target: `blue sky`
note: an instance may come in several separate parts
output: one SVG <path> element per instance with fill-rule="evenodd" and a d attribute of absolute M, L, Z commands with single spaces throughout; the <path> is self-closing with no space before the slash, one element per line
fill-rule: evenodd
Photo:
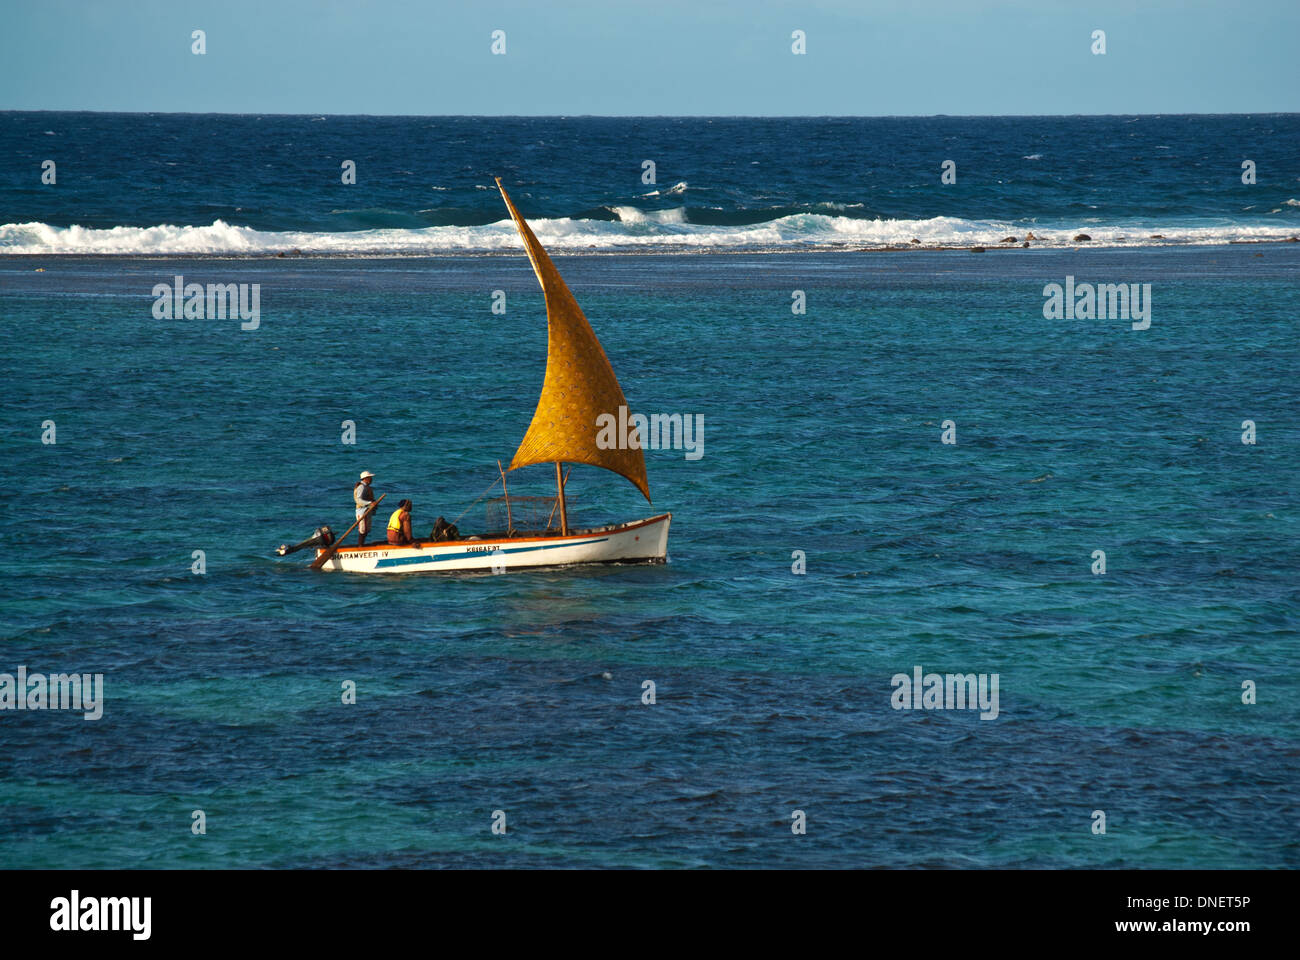
<path fill-rule="evenodd" d="M 461 3 L 395 0 L 0 0 L 0 109 L 67 109 L 188 112 L 554 115 L 929 115 L 1288 112 L 1300 109 L 1300 3 L 1295 0 L 1064 3 L 1051 0 L 816 0 L 800 4 L 751 0 L 530 0 L 471 0 Z M 206 30 L 206 55 L 191 54 L 193 29 Z M 506 31 L 506 55 L 491 54 L 492 31 Z M 791 53 L 793 30 L 806 31 L 807 54 Z M 1091 54 L 1094 29 L 1106 31 L 1106 55 Z"/>

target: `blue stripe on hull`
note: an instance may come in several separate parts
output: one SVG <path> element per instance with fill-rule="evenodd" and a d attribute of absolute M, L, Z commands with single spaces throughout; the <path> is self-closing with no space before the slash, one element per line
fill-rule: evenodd
<path fill-rule="evenodd" d="M 483 551 L 479 550 L 437 555 L 419 555 L 412 557 L 384 558 L 376 561 L 376 569 L 389 568 L 416 564 L 429 563 L 475 556 L 483 556 L 490 557 L 496 555 L 496 551 Z M 558 544 L 548 544 L 524 547 L 498 548 L 502 554 L 510 554 L 566 548 L 604 542 L 609 538 L 604 537 L 595 539 Z"/>

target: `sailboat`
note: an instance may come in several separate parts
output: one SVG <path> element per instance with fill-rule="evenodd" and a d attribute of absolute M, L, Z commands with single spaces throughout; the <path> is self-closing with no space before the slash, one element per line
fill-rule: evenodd
<path fill-rule="evenodd" d="M 316 546 L 315 569 L 358 573 L 391 573 L 490 570 L 497 573 L 532 567 L 618 562 L 665 562 L 671 513 L 610 525 L 571 529 L 568 520 L 565 464 L 586 464 L 613 472 L 633 484 L 652 503 L 639 434 L 632 434 L 631 442 L 613 445 L 597 443 L 599 418 L 606 413 L 622 424 L 627 403 L 612 367 L 591 326 L 544 248 L 496 177 L 496 183 L 521 238 L 544 295 L 547 314 L 548 352 L 544 382 L 534 416 L 507 470 L 554 462 L 556 479 L 556 497 L 510 497 L 505 472 L 498 463 L 503 496 L 489 503 L 489 514 L 500 518 L 488 533 L 452 540 L 426 540 L 403 546 L 384 544 L 345 546 L 330 535 L 316 537 L 298 546 Z"/>

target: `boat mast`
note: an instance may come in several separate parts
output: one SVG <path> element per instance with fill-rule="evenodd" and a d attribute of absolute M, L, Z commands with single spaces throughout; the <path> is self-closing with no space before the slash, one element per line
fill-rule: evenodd
<path fill-rule="evenodd" d="M 499 459 L 498 466 L 501 478 L 507 513 L 507 532 L 508 536 L 514 536 L 514 530 L 507 484 L 504 470 Z"/>
<path fill-rule="evenodd" d="M 556 469 L 556 476 L 561 525 L 561 536 L 567 536 L 568 532 L 566 508 L 564 490 L 564 480 L 562 474 L 562 464 L 558 459 L 555 463 Z"/>

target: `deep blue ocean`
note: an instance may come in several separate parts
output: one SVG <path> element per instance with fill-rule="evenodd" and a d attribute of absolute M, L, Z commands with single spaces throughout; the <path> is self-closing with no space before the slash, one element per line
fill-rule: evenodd
<path fill-rule="evenodd" d="M 1300 233 L 1300 115 L 904 118 L 573 118 L 262 116 L 0 112 L 0 253 L 260 253 L 425 254 L 515 250 L 517 241 L 492 183 L 500 175 L 542 241 L 554 250 L 737 250 L 872 248 L 893 245 L 966 246 L 1034 232 L 1038 244 L 1064 246 L 1082 231 L 1098 242 L 1129 246 L 1285 238 Z M 54 183 L 42 183 L 45 161 L 53 161 Z M 1253 163 L 1254 184 L 1242 183 L 1246 161 Z"/>
<path fill-rule="evenodd" d="M 1300 507 L 1296 468 L 1300 451 L 1300 243 L 1274 242 L 1300 226 L 1300 121 L 1295 116 L 829 120 L 499 119 L 122 116 L 0 113 L 0 368 L 4 381 L 0 671 L 103 673 L 103 718 L 68 711 L 0 710 L 0 867 L 1300 867 Z M 704 456 L 646 451 L 652 506 L 618 476 L 578 466 L 569 485 L 578 524 L 673 512 L 668 564 L 480 575 L 375 577 L 309 573 L 307 554 L 276 558 L 275 545 L 351 523 L 351 482 L 369 468 L 381 493 L 414 499 L 418 528 L 442 514 L 471 533 L 484 512 L 475 502 L 523 437 L 543 380 L 547 339 L 541 291 L 488 183 L 501 174 L 593 323 L 634 411 L 703 416 Z M 188 282 L 260 283 L 260 322 L 155 318 L 153 287 L 180 275 Z M 999 712 L 893 709 L 891 677 L 922 671 L 999 676 Z M 1150 328 L 1121 319 L 1044 319 L 1045 284 L 1150 283 Z M 1097 237 L 974 253 L 952 247 L 1000 230 Z M 876 218 L 924 241 L 922 250 L 873 251 Z M 511 474 L 511 493 L 549 493 L 554 475 L 540 465 Z M 357 185 L 337 183 L 342 158 L 358 160 Z M 642 159 L 657 159 L 659 188 L 640 183 Z M 57 184 L 39 184 L 45 153 L 57 160 Z M 958 183 L 940 185 L 941 160 L 957 160 Z M 1243 158 L 1257 160 L 1258 184 L 1240 183 Z"/>

